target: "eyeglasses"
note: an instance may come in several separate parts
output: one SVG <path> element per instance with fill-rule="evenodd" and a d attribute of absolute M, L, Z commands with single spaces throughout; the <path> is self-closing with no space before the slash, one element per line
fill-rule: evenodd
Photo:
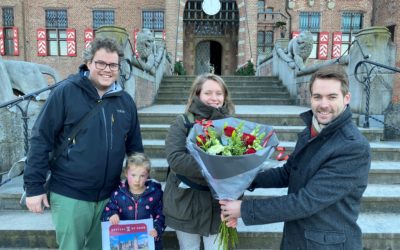
<path fill-rule="evenodd" d="M 118 71 L 120 65 L 116 63 L 111 63 L 109 64 L 103 61 L 94 61 L 96 69 L 101 70 L 105 70 L 108 65 L 110 67 L 108 68 L 112 71 Z"/>

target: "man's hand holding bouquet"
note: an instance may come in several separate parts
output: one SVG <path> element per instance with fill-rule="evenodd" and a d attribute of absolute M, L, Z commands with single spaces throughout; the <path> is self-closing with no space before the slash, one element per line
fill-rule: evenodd
<path fill-rule="evenodd" d="M 242 196 L 245 191 L 254 179 L 259 171 L 267 166 L 271 166 L 269 159 L 279 142 L 277 137 L 272 127 L 234 118 L 225 118 L 225 119 L 206 121 L 197 121 L 190 132 L 187 138 L 187 147 L 189 151 L 197 161 L 202 170 L 203 175 L 207 181 L 214 198 L 220 200 L 235 200 Z M 233 247 L 237 244 L 237 233 L 235 228 L 227 227 L 224 220 L 221 222 L 219 236 L 219 247 L 226 249 Z"/>

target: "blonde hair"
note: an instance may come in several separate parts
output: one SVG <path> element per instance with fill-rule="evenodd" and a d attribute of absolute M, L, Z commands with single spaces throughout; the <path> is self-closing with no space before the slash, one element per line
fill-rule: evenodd
<path fill-rule="evenodd" d="M 150 158 L 143 153 L 134 153 L 132 154 L 127 156 L 124 166 L 124 170 L 125 172 L 131 167 L 144 167 L 150 174 L 151 166 Z"/>
<path fill-rule="evenodd" d="M 211 73 L 205 73 L 196 77 L 191 87 L 190 93 L 187 104 L 185 110 L 186 113 L 189 112 L 189 109 L 192 104 L 194 100 L 194 97 L 199 97 L 204 83 L 208 80 L 210 80 L 214 81 L 218 83 L 222 89 L 224 94 L 224 105 L 226 105 L 227 110 L 230 115 L 234 113 L 235 112 L 235 108 L 233 103 L 231 100 L 229 92 L 226 84 L 223 79 L 219 76 Z"/>

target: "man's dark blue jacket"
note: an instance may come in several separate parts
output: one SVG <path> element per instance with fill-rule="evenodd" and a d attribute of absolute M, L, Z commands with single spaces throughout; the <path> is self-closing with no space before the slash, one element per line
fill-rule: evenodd
<path fill-rule="evenodd" d="M 51 167 L 52 176 L 49 187 L 50 191 L 75 199 L 89 201 L 99 201 L 108 198 L 112 190 L 118 186 L 124 157 L 126 153 L 143 152 L 143 148 L 136 106 L 131 96 L 123 90 L 119 85 L 115 84 L 114 89 L 109 91 L 100 98 L 94 86 L 85 75 L 87 68 L 83 64 L 78 74 L 70 76 L 66 80 L 53 90 L 45 104 L 34 125 L 30 142 L 30 149 L 27 158 L 24 175 L 24 181 L 28 197 L 45 193 L 43 186 L 49 167 L 49 153 L 53 151 L 55 147 L 65 140 L 71 130 L 99 101 L 107 99 L 101 109 L 82 126 L 76 136 Z"/>

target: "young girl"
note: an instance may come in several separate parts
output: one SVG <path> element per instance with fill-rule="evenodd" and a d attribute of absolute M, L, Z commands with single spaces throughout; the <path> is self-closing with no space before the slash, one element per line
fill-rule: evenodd
<path fill-rule="evenodd" d="M 218 232 L 218 228 L 221 221 L 220 216 L 220 207 L 217 200 L 214 199 L 200 170 L 195 160 L 186 149 L 186 140 L 188 128 L 185 127 L 182 116 L 178 116 L 169 129 L 165 144 L 166 148 L 167 160 L 171 169 L 167 179 L 164 194 L 164 212 L 166 219 L 166 224 L 171 228 L 175 229 L 179 243 L 180 250 L 196 249 L 200 249 L 202 240 L 205 250 L 212 250 L 218 248 L 218 241 L 215 241 Z M 226 85 L 222 78 L 214 74 L 207 73 L 197 77 L 193 83 L 188 100 L 185 112 L 186 115 L 190 115 L 196 120 L 201 120 L 203 119 L 212 120 L 224 118 L 230 116 L 234 113 L 234 106 L 232 102 Z"/>
<path fill-rule="evenodd" d="M 154 229 L 150 231 L 150 235 L 155 238 L 155 245 L 156 249 L 162 249 L 162 234 L 165 228 L 164 220 L 164 216 L 162 213 L 163 206 L 162 199 L 163 194 L 160 183 L 154 181 L 149 179 L 149 175 L 151 166 L 149 158 L 145 155 L 141 153 L 135 153 L 135 154 L 128 156 L 123 171 L 126 180 L 121 182 L 120 186 L 113 192 L 102 214 L 102 221 L 107 221 L 109 220 L 112 225 L 118 224 L 120 220 L 135 220 L 152 218 L 154 223 Z"/>

